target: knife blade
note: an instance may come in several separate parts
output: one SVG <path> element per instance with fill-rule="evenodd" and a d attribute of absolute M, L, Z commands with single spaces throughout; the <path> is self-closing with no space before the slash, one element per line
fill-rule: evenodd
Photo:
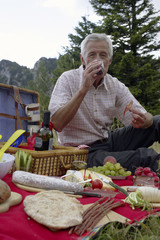
<path fill-rule="evenodd" d="M 117 194 L 118 193 L 114 191 L 109 189 L 105 190 L 101 189 L 89 189 L 85 190 L 85 189 L 83 190 L 87 192 L 101 194 L 101 197 L 115 197 Z"/>
<path fill-rule="evenodd" d="M 94 174 L 105 183 L 110 185 L 116 189 L 120 192 L 121 192 L 127 196 L 129 195 L 127 191 L 121 187 L 111 181 L 108 180 L 104 178 L 98 174 L 94 172 L 91 172 Z"/>
<path fill-rule="evenodd" d="M 100 198 L 101 196 L 101 194 L 99 193 L 85 192 L 81 191 L 83 192 L 75 192 L 63 191 L 64 193 L 69 194 L 76 195 L 80 195 L 90 197 L 95 197 Z"/>
<path fill-rule="evenodd" d="M 102 180 L 104 182 L 107 184 L 109 184 L 109 180 L 106 179 L 101 176 L 95 172 L 92 172 L 92 173 Z"/>

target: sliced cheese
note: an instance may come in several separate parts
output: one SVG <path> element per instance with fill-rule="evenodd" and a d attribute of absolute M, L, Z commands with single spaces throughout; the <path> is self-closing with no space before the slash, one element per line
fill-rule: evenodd
<path fill-rule="evenodd" d="M 78 182 L 82 182 L 83 180 L 83 178 L 81 172 L 77 171 L 69 170 L 67 170 L 65 180 L 68 181 L 78 183 Z"/>

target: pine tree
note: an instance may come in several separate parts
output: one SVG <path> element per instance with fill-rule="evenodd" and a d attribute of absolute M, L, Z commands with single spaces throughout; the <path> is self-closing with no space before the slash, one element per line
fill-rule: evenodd
<path fill-rule="evenodd" d="M 65 71 L 79 67 L 81 63 L 80 58 L 80 45 L 83 39 L 89 34 L 93 32 L 96 28 L 97 27 L 96 24 L 89 21 L 85 15 L 84 17 L 83 15 L 82 20 L 74 30 L 75 30 L 76 34 L 69 34 L 68 36 L 70 44 L 70 46 L 64 47 L 64 51 L 65 53 L 64 55 L 60 55 L 57 61 L 57 67 L 54 72 L 54 76 L 55 76 L 54 82 L 56 82 L 56 81 L 61 74 Z"/>
<path fill-rule="evenodd" d="M 98 15 L 103 17 L 102 24 L 96 29 L 100 32 L 104 32 L 112 37 L 114 49 L 114 54 L 113 61 L 109 70 L 109 72 L 127 85 L 135 96 L 147 110 L 154 114 L 158 114 L 160 111 L 159 97 L 160 81 L 159 82 L 160 74 L 160 58 L 156 59 L 153 54 L 153 51 L 160 49 L 160 41 L 157 41 L 156 37 L 160 30 L 160 17 L 153 7 L 150 0 L 89 0 Z"/>
<path fill-rule="evenodd" d="M 54 86 L 53 82 L 54 76 L 53 78 L 53 74 L 51 74 L 43 62 L 40 62 L 38 65 L 37 70 L 35 73 L 34 80 L 28 82 L 27 87 L 27 88 L 38 92 L 39 93 L 40 101 L 40 107 L 41 117 L 43 117 L 43 115 L 44 111 L 48 109 L 48 106 L 51 94 Z M 55 60 L 55 65 L 56 63 L 56 58 Z M 50 67 L 52 67 L 53 63 L 52 65 Z M 47 65 L 49 66 L 49 64 Z"/>

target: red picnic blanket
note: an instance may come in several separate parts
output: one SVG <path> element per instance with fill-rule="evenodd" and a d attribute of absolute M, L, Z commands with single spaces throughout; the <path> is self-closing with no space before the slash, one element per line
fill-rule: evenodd
<path fill-rule="evenodd" d="M 88 239 L 84 236 L 88 234 L 87 233 L 80 237 L 74 234 L 70 235 L 68 234 L 68 230 L 64 230 L 55 232 L 50 231 L 49 229 L 41 225 L 32 219 L 28 217 L 24 210 L 23 202 L 24 198 L 28 195 L 35 194 L 35 193 L 25 191 L 17 187 L 11 182 L 12 176 L 11 174 L 7 174 L 2 180 L 6 182 L 10 187 L 12 192 L 16 192 L 21 194 L 23 198 L 22 202 L 19 205 L 11 207 L 8 212 L 0 213 L 0 240 L 45 240 L 43 239 L 52 240 L 56 240 L 61 239 L 69 240 Z M 141 211 L 141 209 L 137 208 L 133 211 L 129 205 L 125 203 L 126 204 L 113 210 L 125 217 L 129 218 L 132 221 L 138 221 L 146 217 L 149 213 L 145 211 Z M 120 186 L 129 186 L 133 185 L 132 175 L 125 180 L 114 180 L 114 182 Z M 78 200 L 83 204 L 88 204 L 93 203 L 98 200 L 98 198 L 90 197 L 84 197 L 79 199 Z M 125 198 L 125 195 L 118 193 L 115 198 L 117 201 Z M 154 210 L 156 211 L 160 211 L 160 207 Z"/>

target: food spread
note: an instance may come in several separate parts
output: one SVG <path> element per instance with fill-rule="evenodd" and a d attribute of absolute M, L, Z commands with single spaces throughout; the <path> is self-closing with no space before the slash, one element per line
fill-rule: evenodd
<path fill-rule="evenodd" d="M 34 195 L 29 195 L 25 197 L 23 203 L 26 214 L 37 222 L 45 226 L 52 231 L 58 231 L 62 229 L 68 229 L 68 234 L 82 235 L 87 231 L 92 229 L 101 221 L 105 214 L 116 208 L 124 206 L 124 204 L 128 204 L 131 208 L 135 209 L 137 207 L 148 210 L 150 203 L 156 202 L 156 204 L 160 204 L 159 191 L 154 185 L 153 189 L 148 189 L 145 187 L 137 190 L 125 196 L 125 191 L 121 191 L 122 188 L 113 183 L 112 176 L 108 176 L 104 174 L 107 170 L 108 167 L 116 166 L 118 172 L 123 167 L 116 163 L 112 164 L 108 163 L 102 167 L 106 169 L 102 174 L 102 169 L 96 168 L 91 169 L 73 170 L 72 169 L 68 170 L 64 176 L 58 177 L 54 176 L 50 177 L 27 172 L 27 167 L 24 171 L 18 170 L 12 173 L 12 182 L 16 184 L 16 186 L 29 186 L 36 189 L 40 189 L 39 193 L 35 193 Z M 93 193 L 95 190 L 100 196 L 99 200 L 95 200 L 86 210 L 83 204 L 72 195 L 72 197 L 67 196 L 68 192 L 74 193 L 79 192 L 88 192 Z M 7 203 L 11 197 L 21 197 L 11 192 L 6 196 L 1 197 L 1 190 L 0 195 L 0 199 Z M 115 201 L 115 197 L 118 191 L 123 195 L 124 201 Z M 147 190 L 150 196 L 153 191 L 152 197 L 156 195 L 151 201 L 145 198 Z M 16 205 L 22 201 L 22 197 L 16 202 Z M 0 203 L 0 210 L 2 205 L 4 203 Z M 135 204 L 133 200 L 139 202 Z M 6 211 L 9 211 L 10 205 Z M 22 152 L 20 153 L 24 156 Z M 26 159 L 28 159 L 27 155 Z"/>

